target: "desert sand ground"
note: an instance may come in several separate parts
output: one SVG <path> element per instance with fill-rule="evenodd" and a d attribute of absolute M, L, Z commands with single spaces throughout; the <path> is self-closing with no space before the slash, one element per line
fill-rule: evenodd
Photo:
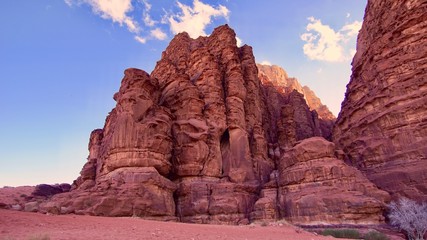
<path fill-rule="evenodd" d="M 0 240 L 25 239 L 32 239 L 37 240 L 48 239 L 88 239 L 92 240 L 101 239 L 163 239 L 186 240 L 212 240 L 225 239 L 236 240 L 240 239 L 263 240 L 275 239 L 286 240 L 300 240 L 335 239 L 331 237 L 318 236 L 312 233 L 307 232 L 293 226 L 284 225 L 268 226 L 255 225 L 235 226 L 190 224 L 170 222 L 166 222 L 150 221 L 137 218 L 127 217 L 116 218 L 73 215 L 49 215 L 37 213 L 32 213 L 0 209 Z"/>

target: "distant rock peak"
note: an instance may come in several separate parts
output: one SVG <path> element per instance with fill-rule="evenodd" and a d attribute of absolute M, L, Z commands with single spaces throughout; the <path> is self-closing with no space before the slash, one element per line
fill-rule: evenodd
<path fill-rule="evenodd" d="M 284 69 L 279 66 L 275 65 L 266 65 L 257 63 L 257 65 L 259 72 L 260 78 L 264 84 L 267 82 L 271 83 L 275 86 L 283 88 L 288 88 L 285 91 L 289 92 L 293 90 L 297 91 L 303 95 L 310 109 L 311 110 L 315 110 L 319 116 L 320 119 L 326 120 L 335 121 L 336 118 L 326 105 L 322 104 L 321 100 L 317 97 L 315 93 L 307 86 L 302 86 L 296 78 L 289 77 L 287 73 Z"/>

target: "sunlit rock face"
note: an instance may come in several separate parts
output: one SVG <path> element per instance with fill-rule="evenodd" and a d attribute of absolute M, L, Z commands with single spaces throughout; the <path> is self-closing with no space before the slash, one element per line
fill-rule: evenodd
<path fill-rule="evenodd" d="M 353 60 L 351 80 L 347 87 L 346 97 L 342 105 L 342 110 L 337 120 L 333 135 L 334 141 L 347 154 L 348 162 L 362 170 L 368 178 L 380 187 L 396 196 L 403 195 L 412 198 L 418 198 L 427 199 L 427 79 L 427 2 L 423 0 L 395 0 L 377 1 L 369 0 L 366 10 L 363 25 L 358 37 L 357 52 Z"/>
<path fill-rule="evenodd" d="M 314 137 L 301 141 L 292 148 L 286 151 L 281 160 L 278 167 L 279 179 L 278 183 L 279 189 L 279 202 L 285 218 L 294 223 L 307 225 L 312 224 L 316 225 L 321 224 L 340 224 L 344 223 L 353 224 L 376 224 L 384 220 L 382 214 L 384 207 L 383 203 L 389 200 L 389 195 L 387 192 L 380 190 L 363 175 L 360 171 L 353 167 L 349 166 L 335 156 L 335 148 L 334 144 L 320 137 Z"/>
<path fill-rule="evenodd" d="M 210 36 L 192 39 L 185 33 L 180 33 L 172 40 L 151 74 L 138 69 L 127 69 L 119 91 L 114 97 L 117 103 L 106 119 L 103 129 L 94 130 L 90 137 L 88 160 L 74 184 L 71 192 L 57 195 L 40 207 L 41 211 L 112 216 L 138 216 L 150 219 L 179 221 L 197 223 L 243 224 L 258 220 L 276 220 L 283 217 L 301 224 L 332 221 L 336 223 L 372 222 L 377 223 L 382 221 L 381 212 L 385 197 L 368 181 L 355 169 L 334 158 L 334 144 L 320 137 L 320 153 L 324 145 L 331 146 L 327 156 L 310 155 L 299 164 L 286 164 L 294 159 L 288 153 L 294 149 L 294 145 L 316 136 L 331 135 L 330 129 L 322 127 L 322 117 L 307 105 L 307 98 L 296 90 L 282 87 L 267 77 L 261 78 L 250 46 L 236 47 L 235 32 L 226 25 L 215 29 Z M 309 208 L 307 203 L 300 199 L 312 193 L 319 194 L 318 186 L 328 184 L 332 201 L 321 196 L 322 210 L 331 209 L 323 213 L 308 211 L 296 211 L 295 207 Z M 309 184 L 303 179 L 295 183 L 285 180 L 296 171 L 300 175 L 310 172 L 313 166 L 322 168 L 324 173 Z M 366 209 L 365 213 L 349 217 L 349 208 Z M 305 189 L 304 196 L 295 195 L 295 188 Z M 337 200 L 343 196 L 352 200 Z M 372 193 L 366 197 L 367 190 Z M 296 203 L 291 202 L 294 195 Z"/>

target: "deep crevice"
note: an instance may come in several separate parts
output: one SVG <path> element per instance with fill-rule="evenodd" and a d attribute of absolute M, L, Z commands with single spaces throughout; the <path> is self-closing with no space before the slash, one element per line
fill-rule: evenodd
<path fill-rule="evenodd" d="M 230 165 L 230 138 L 229 131 L 227 128 L 222 135 L 220 141 L 220 147 L 222 159 L 222 176 L 224 176 L 224 174 L 228 174 Z"/>

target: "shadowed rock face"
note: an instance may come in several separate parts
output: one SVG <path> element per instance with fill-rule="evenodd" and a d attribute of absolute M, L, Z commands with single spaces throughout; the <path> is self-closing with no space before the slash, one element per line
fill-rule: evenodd
<path fill-rule="evenodd" d="M 327 182 L 334 190 L 331 195 L 351 197 L 351 201 L 336 201 L 322 200 L 323 208 L 336 208 L 334 215 L 315 213 L 317 217 L 305 218 L 307 212 L 293 211 L 292 202 L 283 200 L 291 186 L 285 180 L 294 165 L 282 165 L 287 161 L 286 154 L 298 141 L 331 133 L 322 128 L 317 113 L 310 110 L 302 94 L 276 85 L 267 79 L 260 80 L 251 47 L 236 47 L 235 32 L 226 25 L 216 28 L 210 36 L 192 39 L 185 33 L 178 34 L 163 53 L 151 75 L 139 69 L 127 69 L 119 91 L 114 97 L 117 104 L 107 118 L 103 129 L 94 130 L 90 137 L 88 162 L 84 166 L 71 192 L 54 196 L 52 200 L 40 206 L 41 211 L 116 216 L 140 216 L 145 218 L 200 223 L 244 224 L 256 220 L 273 220 L 284 217 L 299 223 L 308 224 L 312 221 L 325 221 L 334 219 L 334 223 L 354 223 L 339 214 L 349 215 L 347 208 L 374 209 L 358 216 L 358 222 L 382 222 L 380 215 L 384 199 L 383 195 L 376 200 L 364 197 L 363 186 L 373 191 L 378 191 L 367 179 L 345 178 L 347 184 L 358 183 L 356 188 L 341 188 L 342 182 L 337 174 L 336 180 Z M 334 157 L 328 155 L 326 159 L 318 159 L 306 166 L 308 171 L 312 165 L 322 165 Z M 303 188 L 316 193 L 316 184 L 307 185 Z M 340 169 L 346 169 L 342 162 L 334 160 Z M 360 174 L 354 169 L 344 171 L 354 175 Z"/>
<path fill-rule="evenodd" d="M 269 65 L 257 64 L 258 69 L 260 78 L 266 78 L 275 86 L 279 88 L 283 88 L 283 91 L 287 92 L 291 92 L 294 90 L 304 95 L 304 98 L 307 104 L 311 111 L 315 110 L 317 112 L 319 119 L 326 121 L 328 120 L 333 121 L 337 118 L 333 115 L 325 104 L 324 106 L 321 101 L 311 89 L 307 86 L 301 86 L 301 85 L 296 78 L 290 77 L 288 75 L 284 69 L 276 65 Z"/>
<path fill-rule="evenodd" d="M 427 46 L 427 2 L 422 0 L 407 1 L 401 0 L 371 1 L 367 5 L 363 25 L 358 37 L 357 52 L 353 60 L 352 76 L 347 88 L 346 96 L 334 130 L 334 141 L 347 155 L 349 162 L 363 171 L 367 177 L 381 188 L 397 196 L 402 195 L 412 198 L 421 198 L 427 201 L 427 172 L 426 168 L 427 158 L 427 62 L 426 54 Z"/>
<path fill-rule="evenodd" d="M 263 90 L 271 102 L 267 106 L 268 111 L 272 112 L 271 116 L 278 116 L 279 121 L 284 120 L 277 129 L 282 133 L 279 136 L 281 145 L 290 147 L 297 141 L 313 136 L 321 136 L 331 141 L 332 129 L 335 118 L 326 106 L 322 104 L 320 100 L 311 89 L 306 86 L 302 87 L 296 78 L 288 77 L 287 73 L 281 67 L 274 65 L 267 65 L 257 64 L 259 71 L 258 76 L 263 84 Z M 299 122 L 294 127 L 292 121 Z M 269 128 L 274 131 L 274 126 Z M 290 141 L 293 137 L 295 141 Z"/>

